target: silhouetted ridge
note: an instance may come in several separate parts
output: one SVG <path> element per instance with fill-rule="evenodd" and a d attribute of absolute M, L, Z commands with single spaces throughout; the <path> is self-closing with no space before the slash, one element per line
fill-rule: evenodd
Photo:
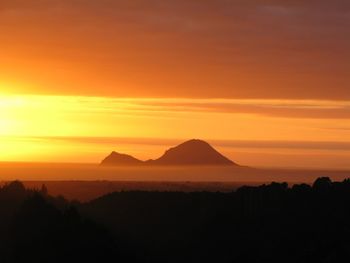
<path fill-rule="evenodd" d="M 294 185 L 291 189 L 287 183 L 272 183 L 254 187 L 246 186 L 229 193 L 194 192 L 190 193 L 179 192 L 139 191 L 130 192 L 126 191 L 112 193 L 94 200 L 81 206 L 82 215 L 87 215 L 96 221 L 104 224 L 115 233 L 122 233 L 126 237 L 131 237 L 132 247 L 138 246 L 148 252 L 142 255 L 141 262 L 164 262 L 171 263 L 184 262 L 255 263 L 259 262 L 280 263 L 327 263 L 332 262 L 339 263 L 348 262 L 350 257 L 350 212 L 349 208 L 350 194 L 350 179 L 339 182 L 333 182 L 328 178 L 318 178 L 312 186 L 304 184 Z"/>
<path fill-rule="evenodd" d="M 17 181 L 0 186 L 0 239 L 1 263 L 30 263 L 35 262 L 66 263 L 125 262 L 184 263 L 191 262 L 254 263 L 259 262 L 282 263 L 339 263 L 348 262 L 350 257 L 350 212 L 349 208 L 350 196 L 350 179 L 339 182 L 332 182 L 330 178 L 324 177 L 316 180 L 312 186 L 305 184 L 295 184 L 290 188 L 287 183 L 273 183 L 256 186 L 244 186 L 234 191 L 226 193 L 219 192 L 123 191 L 108 194 L 86 203 L 72 202 L 48 195 L 44 186 L 42 191 L 26 189 L 21 182 Z"/>
<path fill-rule="evenodd" d="M 109 165 L 113 166 L 116 165 L 138 165 L 143 164 L 143 162 L 129 155 L 125 154 L 121 154 L 116 152 L 112 152 L 109 156 L 104 159 L 101 164 L 104 165 L 108 166 Z"/>
<path fill-rule="evenodd" d="M 14 181 L 6 184 L 0 187 L 0 239 L 1 263 L 33 263 L 42 262 L 59 263 L 63 262 L 70 263 L 82 262 L 86 263 L 93 262 L 114 262 L 114 259 L 118 257 L 117 262 L 127 262 L 124 257 L 119 245 L 116 240 L 102 224 L 98 224 L 93 220 L 82 215 L 77 208 L 79 202 L 68 202 L 62 197 L 53 197 L 48 195 L 46 187 L 43 187 L 42 191 L 31 189 L 26 189 L 22 183 L 18 181 Z M 130 262 L 134 262 L 131 257 Z"/>
<path fill-rule="evenodd" d="M 114 152 L 102 161 L 101 165 L 108 165 L 115 166 L 130 165 L 130 166 L 143 164 L 146 165 L 167 165 L 165 166 L 191 165 L 238 165 L 224 156 L 213 148 L 210 144 L 206 142 L 201 140 L 194 139 L 185 142 L 175 147 L 171 148 L 165 152 L 163 156 L 155 160 L 149 160 L 144 162 L 137 159 L 129 155 L 121 154 Z"/>

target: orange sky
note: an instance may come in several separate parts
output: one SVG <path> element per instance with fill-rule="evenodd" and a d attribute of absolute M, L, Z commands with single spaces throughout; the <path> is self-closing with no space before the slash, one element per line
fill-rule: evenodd
<path fill-rule="evenodd" d="M 214 1 L 179 0 L 175 1 L 138 0 L 132 1 L 112 0 L 0 0 L 0 140 L 2 151 L 0 161 L 62 161 L 97 162 L 112 150 L 124 151 L 145 159 L 156 157 L 167 147 L 189 138 L 202 138 L 210 141 L 233 159 L 248 165 L 349 168 L 350 146 L 350 5 L 348 1 L 257 1 L 222 0 Z M 310 161 L 318 157 L 321 162 Z"/>
<path fill-rule="evenodd" d="M 18 92 L 90 95 L 105 95 L 135 97 L 188 97 L 275 98 L 350 99 L 350 49 L 350 29 L 349 2 L 341 0 L 329 1 L 287 1 L 198 0 L 136 0 L 132 1 L 118 0 L 30 0 L 0 0 L 0 62 L 1 82 Z"/>

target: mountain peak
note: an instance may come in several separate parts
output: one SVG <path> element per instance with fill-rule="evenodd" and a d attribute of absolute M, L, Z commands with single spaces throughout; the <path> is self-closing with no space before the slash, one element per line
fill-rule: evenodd
<path fill-rule="evenodd" d="M 235 163 L 230 160 L 214 149 L 210 144 L 205 141 L 197 139 L 192 139 L 181 144 L 166 151 L 163 156 L 155 161 L 157 164 L 166 165 L 235 165 Z"/>
<path fill-rule="evenodd" d="M 226 157 L 213 148 L 210 144 L 205 141 L 197 139 L 192 139 L 169 149 L 159 158 L 155 160 L 151 160 L 144 162 L 137 159 L 129 155 L 114 152 L 110 155 L 101 163 L 102 165 L 129 166 L 144 164 L 145 165 L 160 165 L 167 166 L 190 165 L 203 165 L 201 166 L 210 165 L 216 166 L 229 165 L 238 165 Z"/>

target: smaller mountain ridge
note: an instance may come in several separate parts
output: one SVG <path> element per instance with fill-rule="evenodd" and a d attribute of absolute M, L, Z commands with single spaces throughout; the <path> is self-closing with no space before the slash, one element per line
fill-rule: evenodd
<path fill-rule="evenodd" d="M 221 166 L 225 165 L 230 166 L 238 166 L 237 164 L 226 157 L 213 148 L 210 144 L 202 140 L 194 139 L 185 142 L 175 147 L 171 148 L 164 153 L 160 158 L 154 160 L 142 161 L 135 158 L 129 155 L 113 152 L 107 157 L 102 161 L 101 165 L 108 166 L 134 166 L 138 165 L 157 166 L 174 166 L 191 165 L 195 166 L 199 165 L 204 166 Z"/>
<path fill-rule="evenodd" d="M 140 165 L 144 164 L 144 162 L 133 157 L 133 156 L 125 154 L 118 153 L 114 151 L 112 153 L 103 160 L 101 164 L 107 166 L 133 166 Z"/>

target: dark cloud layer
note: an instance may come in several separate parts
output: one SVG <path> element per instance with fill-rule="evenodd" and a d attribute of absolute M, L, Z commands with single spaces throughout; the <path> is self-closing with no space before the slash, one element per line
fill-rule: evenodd
<path fill-rule="evenodd" d="M 0 63 L 1 77 L 10 82 L 14 79 L 35 84 L 29 92 L 90 94 L 119 96 L 202 97 L 250 98 L 311 98 L 350 99 L 350 23 L 350 2 L 342 0 L 328 1 L 287 1 L 191 0 L 130 0 L 0 0 L 0 55 L 5 62 Z"/>

